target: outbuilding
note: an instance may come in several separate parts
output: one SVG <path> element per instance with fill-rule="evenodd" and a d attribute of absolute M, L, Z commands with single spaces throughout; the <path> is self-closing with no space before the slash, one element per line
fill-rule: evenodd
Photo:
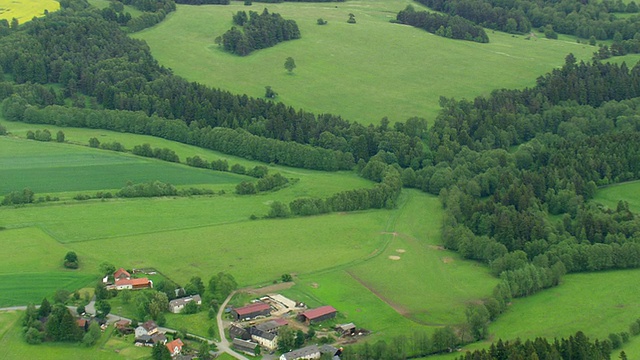
<path fill-rule="evenodd" d="M 271 309 L 270 305 L 262 302 L 258 302 L 242 307 L 233 309 L 231 312 L 232 316 L 234 316 L 236 320 L 242 321 L 243 320 L 249 320 L 259 316 L 266 316 L 270 315 Z"/>
<path fill-rule="evenodd" d="M 304 312 L 298 316 L 298 319 L 303 322 L 310 324 L 319 322 L 334 318 L 336 318 L 337 310 L 331 306 L 326 305 L 328 306 L 324 306 Z"/>

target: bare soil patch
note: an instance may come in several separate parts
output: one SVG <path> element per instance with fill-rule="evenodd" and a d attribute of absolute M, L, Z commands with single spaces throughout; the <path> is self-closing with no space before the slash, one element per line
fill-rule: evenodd
<path fill-rule="evenodd" d="M 404 249 L 396 249 L 395 251 L 398 253 L 404 253 L 407 251 Z"/>
<path fill-rule="evenodd" d="M 446 264 L 454 262 L 454 259 L 450 257 L 444 257 L 443 259 L 442 257 L 442 261 Z"/>
<path fill-rule="evenodd" d="M 392 260 L 396 261 L 402 259 L 398 256 L 392 255 L 388 257 L 391 261 Z"/>
<path fill-rule="evenodd" d="M 276 293 L 282 290 L 288 289 L 292 287 L 295 283 L 293 282 L 283 282 L 285 283 L 280 283 L 263 287 L 262 288 L 246 289 L 243 291 L 249 294 L 256 295 L 264 295 L 272 293 Z"/>
<path fill-rule="evenodd" d="M 428 246 L 429 249 L 438 250 L 445 250 L 443 246 L 429 245 Z"/>

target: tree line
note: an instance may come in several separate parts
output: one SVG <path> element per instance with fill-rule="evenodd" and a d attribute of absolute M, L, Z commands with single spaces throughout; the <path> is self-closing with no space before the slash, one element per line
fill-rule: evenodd
<path fill-rule="evenodd" d="M 459 39 L 484 43 L 488 43 L 489 39 L 486 33 L 482 27 L 470 21 L 459 16 L 444 15 L 436 13 L 430 13 L 426 11 L 416 11 L 412 5 L 408 5 L 405 9 L 399 12 L 396 17 L 396 21 L 400 23 L 409 25 L 423 29 L 439 36 L 455 39 Z"/>
<path fill-rule="evenodd" d="M 243 31 L 234 26 L 223 35 L 221 41 L 224 49 L 227 51 L 237 55 L 244 56 L 248 55 L 253 51 L 274 46 L 278 43 L 285 41 L 297 39 L 301 37 L 299 28 L 294 20 L 286 20 L 276 13 L 269 13 L 266 7 L 261 14 L 250 10 L 248 16 L 245 11 L 238 11 L 233 17 L 233 21 L 237 26 L 241 27 Z"/>
<path fill-rule="evenodd" d="M 554 1 L 541 1 L 519 0 L 508 2 L 492 0 L 473 1 L 469 0 L 456 0 L 452 1 L 436 0 L 418 0 L 418 2 L 432 9 L 452 16 L 456 15 L 471 21 L 483 27 L 513 33 L 526 33 L 534 29 L 543 29 L 547 27 L 559 33 L 573 35 L 585 39 L 593 37 L 598 40 L 612 39 L 617 31 L 626 39 L 632 39 L 638 31 L 640 26 L 635 16 L 627 17 L 616 17 L 613 13 L 622 12 L 637 14 L 638 10 L 637 4 L 633 1 L 626 5 L 620 1 L 586 2 L 575 0 L 558 2 Z"/>

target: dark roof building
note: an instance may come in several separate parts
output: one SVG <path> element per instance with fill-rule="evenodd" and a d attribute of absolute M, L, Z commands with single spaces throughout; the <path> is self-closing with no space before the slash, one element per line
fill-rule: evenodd
<path fill-rule="evenodd" d="M 317 345 L 311 345 L 306 347 L 289 352 L 281 355 L 279 359 L 282 360 L 295 360 L 304 359 L 308 360 L 313 359 L 318 359 L 321 357 L 321 353 Z"/>
<path fill-rule="evenodd" d="M 259 330 L 268 332 L 277 333 L 277 331 L 280 327 L 288 324 L 288 322 L 284 319 L 273 319 L 275 320 L 270 320 L 266 322 L 256 325 L 255 328 Z"/>
<path fill-rule="evenodd" d="M 232 339 L 238 338 L 239 339 L 246 340 L 250 340 L 251 336 L 250 332 L 246 329 L 235 325 L 231 325 L 229 329 L 229 334 Z"/>
<path fill-rule="evenodd" d="M 259 346 L 257 343 L 240 339 L 236 338 L 237 339 L 233 339 L 232 346 L 237 350 L 248 354 L 252 356 L 256 355 L 257 350 L 256 350 Z"/>
<path fill-rule="evenodd" d="M 323 306 L 318 308 L 306 311 L 298 316 L 298 320 L 310 323 L 315 323 L 323 321 L 328 319 L 335 318 L 336 314 L 337 314 L 337 310 L 331 306 Z"/>
<path fill-rule="evenodd" d="M 246 320 L 254 318 L 258 316 L 266 316 L 270 315 L 271 309 L 270 305 L 262 302 L 258 302 L 239 308 L 233 309 L 231 312 L 234 317 L 238 320 Z"/>

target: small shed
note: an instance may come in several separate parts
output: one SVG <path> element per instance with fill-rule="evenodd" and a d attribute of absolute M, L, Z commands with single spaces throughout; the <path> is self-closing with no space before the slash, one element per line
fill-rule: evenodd
<path fill-rule="evenodd" d="M 250 341 L 234 338 L 232 344 L 233 348 L 237 350 L 252 356 L 255 356 L 258 352 L 259 346 L 257 343 Z"/>

